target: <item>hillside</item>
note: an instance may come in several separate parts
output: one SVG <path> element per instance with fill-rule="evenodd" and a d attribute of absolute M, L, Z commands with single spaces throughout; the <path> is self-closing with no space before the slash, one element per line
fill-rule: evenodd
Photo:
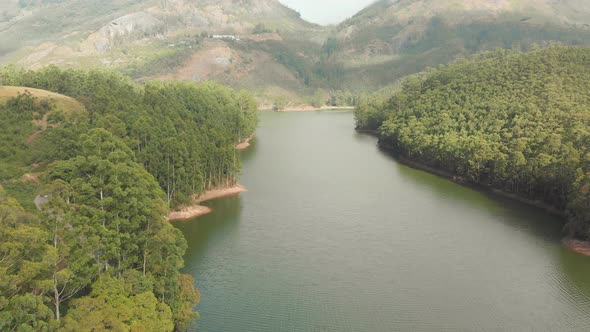
<path fill-rule="evenodd" d="M 19 96 L 20 95 L 29 94 L 36 99 L 37 102 L 46 102 L 53 105 L 54 109 L 67 113 L 76 112 L 80 112 L 84 110 L 84 106 L 74 99 L 73 98 L 56 93 L 44 90 L 25 87 L 9 86 L 0 86 L 0 103 L 4 103 L 8 100 Z"/>
<path fill-rule="evenodd" d="M 319 47 L 316 36 L 322 29 L 301 19 L 298 13 L 282 5 L 276 0 L 226 0 L 220 1 L 160 0 L 61 0 L 43 1 L 4 2 L 0 8 L 0 63 L 13 63 L 33 70 L 51 64 L 67 67 L 108 67 L 120 70 L 136 79 L 159 77 L 200 81 L 213 80 L 237 87 L 257 88 L 262 96 L 267 89 L 305 94 L 309 87 L 290 65 L 291 60 L 312 62 Z M 286 53 L 289 60 L 285 61 L 278 52 Z M 305 51 L 296 51 L 292 45 L 297 45 Z"/>
<path fill-rule="evenodd" d="M 404 80 L 401 90 L 384 98 L 379 97 L 356 111 L 358 129 L 379 132 L 380 145 L 406 160 L 445 172 L 455 180 L 497 189 L 564 213 L 569 217 L 568 231 L 572 235 L 585 239 L 590 238 L 590 144 L 590 48 L 564 46 L 523 53 L 501 50 L 482 54 L 436 70 L 431 70 Z"/>
<path fill-rule="evenodd" d="M 106 67 L 115 69 L 139 81 L 155 78 L 166 80 L 214 81 L 237 88 L 253 91 L 262 106 L 288 102 L 298 104 L 321 104 L 338 92 L 375 90 L 389 85 L 405 76 L 476 53 L 497 48 L 528 50 L 532 45 L 555 41 L 572 45 L 590 45 L 590 3 L 584 0 L 447 0 L 384 0 L 376 2 L 336 27 L 323 27 L 305 22 L 298 13 L 284 6 L 277 0 L 225 0 L 221 1 L 159 0 L 30 0 L 4 2 L 0 6 L 0 64 L 12 63 L 26 68 L 35 69 L 52 64 L 64 67 Z"/>
<path fill-rule="evenodd" d="M 44 172 L 45 150 L 54 143 L 48 142 L 43 134 L 50 128 L 49 132 L 57 130 L 67 124 L 77 123 L 79 119 L 86 118 L 87 113 L 85 107 L 73 98 L 45 90 L 24 87 L 0 86 L 0 141 L 3 145 L 0 149 L 0 186 L 4 187 L 8 193 L 17 198 L 23 206 L 29 209 L 33 207 L 33 198 L 40 189 L 40 183 L 39 176 Z"/>
<path fill-rule="evenodd" d="M 541 44 L 546 41 L 555 41 L 575 45 L 590 45 L 590 2 L 582 0 L 565 0 L 561 1 L 547 0 L 451 0 L 445 1 L 423 0 L 384 0 L 377 2 L 338 26 L 334 34 L 334 52 L 328 64 L 340 71 L 341 81 L 345 86 L 377 88 L 412 73 L 481 51 L 502 48 L 528 50 L 534 42 Z"/>
<path fill-rule="evenodd" d="M 183 331 L 194 316 L 193 307 L 200 300 L 192 277 L 180 273 L 187 244 L 184 236 L 165 219 L 169 210 L 192 202 L 191 197 L 211 189 L 236 185 L 241 166 L 235 146 L 252 135 L 257 125 L 256 104 L 250 94 L 229 89 L 213 83 L 162 82 L 154 81 L 144 85 L 135 84 L 131 79 L 113 71 L 62 69 L 53 66 L 37 71 L 29 71 L 8 67 L 0 70 L 0 82 L 10 85 L 0 87 L 0 253 L 3 258 L 0 262 L 0 330 L 83 331 L 95 329 Z"/>
<path fill-rule="evenodd" d="M 212 34 L 250 34 L 259 23 L 268 29 L 292 32 L 313 27 L 299 18 L 297 13 L 283 6 L 276 0 L 240 0 L 206 1 L 174 0 L 165 1 L 153 0 L 113 0 L 107 1 L 85 0 L 61 0 L 43 1 L 19 1 L 20 5 L 2 4 L 3 16 L 0 22 L 0 36 L 4 42 L 0 54 L 5 57 L 30 46 L 35 51 L 23 63 L 29 65 L 51 63 L 52 56 L 67 55 L 71 57 L 88 57 L 107 53 L 121 45 L 136 44 L 139 40 L 154 39 L 168 42 L 183 34 L 195 37 L 204 32 Z"/>

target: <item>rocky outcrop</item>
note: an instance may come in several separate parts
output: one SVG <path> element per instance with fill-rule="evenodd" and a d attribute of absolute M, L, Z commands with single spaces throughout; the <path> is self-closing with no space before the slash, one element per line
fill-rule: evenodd
<path fill-rule="evenodd" d="M 123 16 L 111 21 L 94 33 L 90 35 L 84 44 L 83 48 L 93 53 L 103 54 L 110 50 L 118 38 L 127 38 L 153 36 L 163 32 L 164 28 L 164 23 L 152 15 L 145 12 L 138 12 Z"/>

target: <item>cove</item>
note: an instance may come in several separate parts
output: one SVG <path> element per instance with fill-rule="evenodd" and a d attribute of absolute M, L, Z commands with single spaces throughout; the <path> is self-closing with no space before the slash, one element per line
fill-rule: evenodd
<path fill-rule="evenodd" d="M 451 181 L 402 165 L 377 147 L 377 138 L 355 132 L 352 111 L 328 111 L 304 113 L 262 113 L 260 126 L 250 148 L 241 152 L 244 168 L 241 181 L 249 192 L 205 203 L 215 212 L 192 221 L 174 223 L 189 241 L 185 272 L 193 275 L 202 297 L 197 310 L 202 317 L 191 325 L 192 331 L 327 331 L 554 330 L 590 330 L 590 258 L 572 252 L 561 245 L 563 221 L 539 209 L 455 184 Z"/>

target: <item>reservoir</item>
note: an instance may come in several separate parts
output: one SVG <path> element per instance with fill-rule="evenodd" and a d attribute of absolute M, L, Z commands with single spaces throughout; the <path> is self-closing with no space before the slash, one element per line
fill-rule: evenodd
<path fill-rule="evenodd" d="M 252 146 L 241 153 L 243 168 L 241 182 L 249 191 L 243 194 L 206 203 L 215 212 L 194 220 L 176 223 L 189 242 L 184 272 L 193 275 L 202 298 L 196 309 L 202 317 L 190 326 L 195 331 L 516 331 L 534 330 L 553 331 L 590 331 L 590 258 L 569 251 L 560 244 L 563 221 L 535 208 L 484 192 L 479 192 L 427 173 L 404 166 L 378 148 L 376 138 L 355 132 L 352 111 L 284 113 L 264 112 Z"/>

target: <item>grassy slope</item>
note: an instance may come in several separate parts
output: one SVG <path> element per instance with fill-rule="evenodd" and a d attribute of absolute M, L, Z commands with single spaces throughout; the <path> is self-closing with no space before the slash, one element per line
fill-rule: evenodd
<path fill-rule="evenodd" d="M 77 113 L 82 112 L 85 110 L 84 106 L 74 99 L 70 97 L 44 90 L 25 87 L 4 86 L 0 86 L 0 104 L 4 104 L 9 99 L 28 92 L 39 101 L 49 101 L 55 108 L 55 110 L 59 110 L 65 113 Z"/>
<path fill-rule="evenodd" d="M 143 1 L 139 0 L 118 0 L 106 1 L 84 0 L 68 0 L 66 1 L 55 1 L 45 5 L 37 5 L 24 8 L 21 12 L 21 18 L 12 22 L 0 21 L 0 38 L 3 42 L 0 48 L 0 56 L 5 56 L 24 47 L 34 47 L 44 42 L 68 42 L 72 35 L 83 36 L 95 31 L 111 20 L 142 8 L 154 2 L 150 0 Z"/>
<path fill-rule="evenodd" d="M 35 99 L 35 103 L 47 102 L 51 107 L 51 111 L 26 123 L 12 122 L 5 124 L 9 126 L 0 138 L 0 142 L 4 149 L 0 147 L 0 184 L 11 196 L 16 198 L 22 206 L 29 210 L 34 209 L 33 200 L 40 188 L 39 176 L 43 173 L 46 163 L 41 160 L 32 163 L 39 148 L 36 144 L 38 138 L 44 131 L 53 127 L 58 127 L 59 123 L 48 124 L 48 118 L 52 113 L 61 112 L 66 118 L 80 115 L 86 112 L 85 107 L 73 98 L 44 90 L 22 87 L 0 86 L 0 112 L 6 102 L 11 98 L 16 97 L 20 94 L 30 93 Z M 16 146 L 17 150 L 15 154 L 8 152 Z"/>

